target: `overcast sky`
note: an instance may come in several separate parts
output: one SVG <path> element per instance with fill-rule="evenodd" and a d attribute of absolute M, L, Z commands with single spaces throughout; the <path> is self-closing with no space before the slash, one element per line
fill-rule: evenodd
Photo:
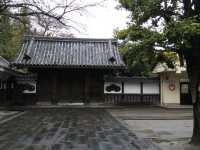
<path fill-rule="evenodd" d="M 112 38 L 113 36 L 113 30 L 117 28 L 121 29 L 125 27 L 128 20 L 128 16 L 129 14 L 127 11 L 123 10 L 117 10 L 116 7 L 118 4 L 117 0 L 108 0 L 102 4 L 104 5 L 102 6 L 96 6 L 88 9 L 89 14 L 85 15 L 80 17 L 79 21 L 84 25 L 85 30 L 80 30 L 83 32 L 79 33 L 74 31 L 74 35 L 77 37 L 94 38 Z M 87 1 L 91 2 L 91 0 L 85 0 L 83 1 Z M 92 2 L 95 1 L 100 1 L 98 0 L 92 0 Z"/>

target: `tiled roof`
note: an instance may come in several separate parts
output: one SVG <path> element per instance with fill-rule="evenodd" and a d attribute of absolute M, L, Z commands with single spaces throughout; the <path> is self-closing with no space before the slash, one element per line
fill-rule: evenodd
<path fill-rule="evenodd" d="M 1 56 L 0 57 L 0 67 L 9 68 L 9 62 Z"/>
<path fill-rule="evenodd" d="M 24 41 L 19 55 L 13 64 L 16 66 L 47 67 L 59 67 L 82 68 L 88 68 L 86 67 L 93 68 L 115 68 L 124 69 L 125 67 L 124 63 L 122 60 L 118 51 L 118 45 L 116 40 L 112 39 L 94 39 L 72 38 L 60 38 L 38 37 L 25 37 Z"/>
<path fill-rule="evenodd" d="M 22 75 L 23 74 L 15 70 L 10 67 L 10 62 L 5 59 L 1 56 L 0 57 L 0 80 L 7 80 L 9 77 L 14 76 Z"/>

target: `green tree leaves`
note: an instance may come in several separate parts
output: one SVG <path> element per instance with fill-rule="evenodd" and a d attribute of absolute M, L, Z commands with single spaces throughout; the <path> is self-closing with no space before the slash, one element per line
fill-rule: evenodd
<path fill-rule="evenodd" d="M 8 60 L 12 61 L 15 58 L 18 51 L 20 47 L 23 36 L 26 31 L 26 30 L 25 26 L 21 23 L 17 21 L 15 21 L 6 16 L 0 16 L 0 55 L 7 59 Z M 24 20 L 28 18 L 26 18 L 25 17 L 21 19 Z M 9 10 L 5 10 L 7 11 L 8 14 L 9 12 Z"/>
<path fill-rule="evenodd" d="M 158 47 L 163 50 L 168 51 L 174 51 L 178 53 L 180 57 L 179 58 L 190 56 L 190 60 L 193 61 L 192 57 L 195 58 L 199 56 L 198 51 L 200 48 L 199 44 L 200 38 L 200 16 L 198 8 L 200 3 L 196 1 L 186 0 L 181 1 L 173 0 L 119 0 L 121 6 L 128 10 L 132 13 L 132 17 L 130 21 L 129 26 L 127 29 L 122 30 L 115 34 L 118 38 L 122 40 L 122 51 L 121 49 L 123 55 L 129 55 L 132 53 L 138 56 L 132 57 L 128 56 L 129 59 L 136 60 L 135 57 L 139 57 L 142 61 L 144 56 L 147 60 L 149 55 L 140 55 L 140 53 L 150 53 L 147 51 L 153 51 L 157 58 L 158 52 Z M 197 59 L 195 63 L 197 66 Z M 138 59 L 138 64 L 140 62 Z"/>

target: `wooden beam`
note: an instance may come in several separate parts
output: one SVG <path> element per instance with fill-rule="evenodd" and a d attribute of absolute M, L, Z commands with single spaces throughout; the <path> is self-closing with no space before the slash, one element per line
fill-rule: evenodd
<path fill-rule="evenodd" d="M 141 94 L 140 98 L 142 104 L 143 102 L 143 82 L 140 82 L 140 87 L 141 93 L 140 96 Z"/>
<path fill-rule="evenodd" d="M 84 103 L 86 104 L 90 102 L 90 72 L 85 72 L 84 78 L 85 76 L 84 81 Z"/>

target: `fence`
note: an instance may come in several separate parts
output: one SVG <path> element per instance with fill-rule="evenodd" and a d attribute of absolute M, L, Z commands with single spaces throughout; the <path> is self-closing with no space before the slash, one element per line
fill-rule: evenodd
<path fill-rule="evenodd" d="M 146 78 L 130 77 L 132 78 L 124 77 L 117 77 L 119 78 L 106 79 L 104 85 L 104 91 L 105 103 L 110 104 L 115 104 L 130 105 L 135 104 L 156 105 L 160 104 L 160 85 L 159 78 Z"/>

